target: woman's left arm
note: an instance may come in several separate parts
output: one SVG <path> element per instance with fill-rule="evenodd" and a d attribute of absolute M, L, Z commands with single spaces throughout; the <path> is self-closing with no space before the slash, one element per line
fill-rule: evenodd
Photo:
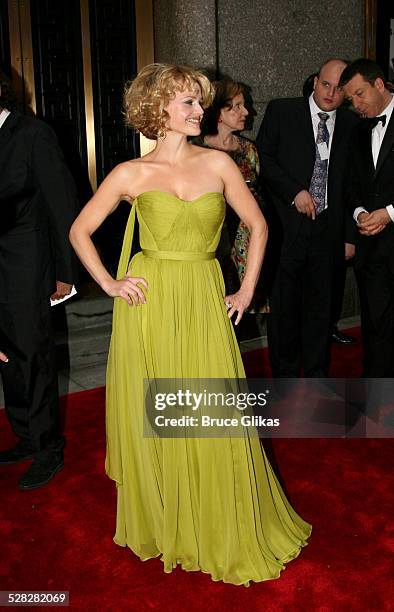
<path fill-rule="evenodd" d="M 227 312 L 230 319 L 237 310 L 235 325 L 239 323 L 246 308 L 250 305 L 259 276 L 268 238 L 268 228 L 264 217 L 256 201 L 244 180 L 237 166 L 228 155 L 218 152 L 216 163 L 224 184 L 224 195 L 227 202 L 234 210 L 250 231 L 250 240 L 245 274 L 240 289 L 234 294 L 225 297 L 226 305 L 231 304 Z"/>

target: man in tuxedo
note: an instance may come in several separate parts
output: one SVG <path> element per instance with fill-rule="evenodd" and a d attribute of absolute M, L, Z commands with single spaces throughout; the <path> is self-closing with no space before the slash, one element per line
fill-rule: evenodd
<path fill-rule="evenodd" d="M 361 319 L 364 353 L 364 377 L 394 377 L 394 112 L 394 98 L 386 86 L 384 75 L 379 66 L 369 59 L 360 58 L 349 65 L 341 75 L 340 83 L 348 100 L 352 102 L 355 109 L 364 119 L 356 130 L 349 156 L 348 171 L 349 175 L 347 198 L 358 232 L 356 247 L 355 270 L 360 292 Z"/>
<path fill-rule="evenodd" d="M 268 337 L 270 358 L 273 375 L 279 377 L 295 377 L 300 375 L 302 366 L 306 377 L 324 377 L 327 373 L 331 317 L 332 283 L 334 270 L 345 257 L 352 255 L 353 247 L 345 238 L 345 210 L 343 201 L 344 169 L 351 132 L 358 120 L 354 113 L 339 108 L 343 101 L 343 93 L 338 84 L 346 63 L 338 59 L 330 59 L 322 65 L 314 81 L 314 89 L 309 98 L 280 99 L 269 102 L 257 139 L 261 157 L 261 170 L 262 187 L 269 201 L 280 217 L 282 229 L 282 246 L 271 297 L 271 312 L 268 318 Z"/>
<path fill-rule="evenodd" d="M 0 372 L 3 383 L 6 414 L 19 441 L 14 448 L 0 452 L 0 465 L 7 465 L 29 459 L 33 461 L 19 483 L 20 489 L 25 490 L 36 488 L 45 484 L 63 467 L 63 454 L 64 440 L 60 432 L 57 378 L 53 331 L 51 326 L 50 297 L 59 298 L 70 293 L 77 265 L 68 238 L 69 228 L 78 211 L 75 186 L 66 166 L 52 130 L 42 122 L 8 109 L 11 97 L 9 81 L 0 69 L 0 340 Z"/>

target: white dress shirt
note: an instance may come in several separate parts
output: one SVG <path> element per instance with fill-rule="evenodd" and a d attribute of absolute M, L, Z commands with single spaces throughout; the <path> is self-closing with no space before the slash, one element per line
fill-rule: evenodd
<path fill-rule="evenodd" d="M 317 113 L 325 113 L 329 115 L 326 124 L 329 135 L 328 152 L 330 157 L 330 153 L 334 130 L 336 114 L 336 110 L 330 111 L 325 111 L 319 108 L 315 101 L 312 93 L 309 98 L 309 104 L 314 134 L 314 139 L 316 143 L 318 129 L 318 125 L 321 120 Z M 327 183 L 326 185 L 325 208 L 327 208 Z M 328 160 L 328 166 L 329 164 L 329 158 Z"/>
<path fill-rule="evenodd" d="M 387 107 L 381 112 L 379 116 L 386 115 L 386 121 L 384 127 L 380 121 L 373 129 L 371 136 L 371 143 L 373 160 L 375 168 L 376 168 L 378 158 L 381 146 L 394 108 L 394 97 L 392 94 L 391 100 Z M 369 212 L 363 207 L 361 206 L 356 208 L 353 214 L 353 219 L 357 222 L 358 217 L 361 212 Z M 392 221 L 394 223 L 394 206 L 391 204 L 385 207 Z"/>
<path fill-rule="evenodd" d="M 3 109 L 0 113 L 0 129 L 11 112 L 6 109 Z"/>

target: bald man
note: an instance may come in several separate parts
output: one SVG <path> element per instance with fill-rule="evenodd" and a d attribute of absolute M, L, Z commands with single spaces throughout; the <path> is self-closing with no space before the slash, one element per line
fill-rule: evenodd
<path fill-rule="evenodd" d="M 271 298 L 272 311 L 268 319 L 269 352 L 273 375 L 277 377 L 299 377 L 302 369 L 306 377 L 323 377 L 327 375 L 334 271 L 342 260 L 353 255 L 353 247 L 345 235 L 344 172 L 350 137 L 358 120 L 354 113 L 339 108 L 345 97 L 338 83 L 347 63 L 339 59 L 330 59 L 323 64 L 314 80 L 314 88 L 309 98 L 280 99 L 269 102 L 257 139 L 261 157 L 262 175 L 262 186 L 267 198 L 280 218 L 282 229 L 282 246 Z"/>

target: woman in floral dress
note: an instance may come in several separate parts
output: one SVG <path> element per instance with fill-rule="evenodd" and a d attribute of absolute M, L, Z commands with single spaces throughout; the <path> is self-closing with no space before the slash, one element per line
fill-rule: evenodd
<path fill-rule="evenodd" d="M 215 97 L 213 103 L 205 112 L 202 127 L 202 133 L 200 137 L 193 139 L 194 144 L 224 151 L 230 155 L 239 168 L 254 197 L 261 206 L 261 199 L 257 189 L 257 184 L 260 168 L 259 158 L 257 149 L 253 142 L 239 135 L 245 127 L 246 118 L 249 114 L 245 104 L 244 90 L 242 85 L 230 79 L 226 78 L 213 84 L 215 88 Z M 218 255 L 222 268 L 227 291 L 237 290 L 244 277 L 250 236 L 248 229 L 231 208 L 227 205 L 226 220 Z M 249 310 L 250 313 L 261 313 L 268 312 L 267 297 L 262 275 L 257 286 L 253 302 Z"/>

